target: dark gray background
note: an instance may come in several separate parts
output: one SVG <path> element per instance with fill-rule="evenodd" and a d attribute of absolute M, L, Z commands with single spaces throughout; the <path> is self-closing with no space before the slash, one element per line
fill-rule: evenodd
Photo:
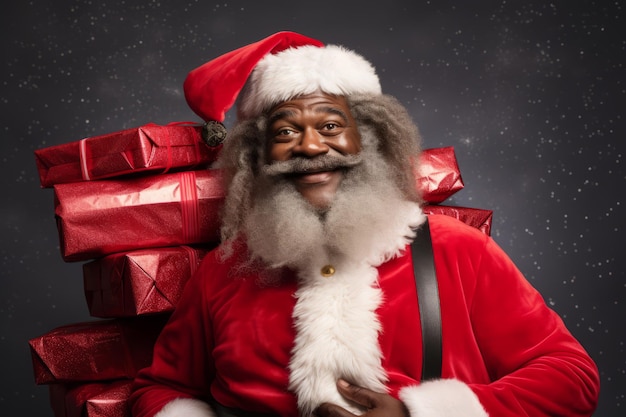
<path fill-rule="evenodd" d="M 36 149 L 152 122 L 199 120 L 187 108 L 180 88 L 188 71 L 215 56 L 283 29 L 294 30 L 330 43 L 341 43 L 362 53 L 377 66 L 385 91 L 400 98 L 421 128 L 426 147 L 455 146 L 466 187 L 448 203 L 494 209 L 493 235 L 598 362 L 603 388 L 597 416 L 622 416 L 626 407 L 625 313 L 626 293 L 624 241 L 625 212 L 624 125 L 624 11 L 619 1 L 380 1 L 363 6 L 363 2 L 225 1 L 221 2 L 160 0 L 115 2 L 34 0 L 4 3 L 2 14 L 2 63 L 1 220 L 0 357 L 2 361 L 0 396 L 1 416 L 50 416 L 47 388 L 35 386 L 27 341 L 60 325 L 90 320 L 82 291 L 81 264 L 66 264 L 60 259 L 51 190 L 40 190 L 33 154 Z"/>

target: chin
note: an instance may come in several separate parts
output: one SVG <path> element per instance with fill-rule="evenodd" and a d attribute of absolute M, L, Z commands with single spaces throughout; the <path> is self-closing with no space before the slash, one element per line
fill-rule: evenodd
<path fill-rule="evenodd" d="M 332 199 L 318 200 L 310 200 L 305 198 L 307 202 L 311 205 L 313 209 L 319 213 L 324 213 L 326 212 L 331 208 L 332 204 Z"/>
<path fill-rule="evenodd" d="M 324 211 L 328 210 L 331 206 L 333 202 L 335 196 L 335 192 L 329 193 L 314 193 L 300 192 L 305 201 L 306 201 L 317 211 Z"/>

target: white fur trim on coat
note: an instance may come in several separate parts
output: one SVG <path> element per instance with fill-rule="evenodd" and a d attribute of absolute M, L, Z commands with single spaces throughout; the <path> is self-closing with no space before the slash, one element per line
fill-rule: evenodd
<path fill-rule="evenodd" d="M 240 118 L 248 118 L 257 116 L 273 105 L 301 95 L 309 94 L 319 90 L 329 94 L 344 96 L 354 94 L 381 94 L 381 86 L 373 66 L 359 54 L 337 45 L 329 45 L 322 47 L 308 45 L 295 48 L 290 48 L 275 54 L 268 54 L 257 64 L 242 92 L 238 108 Z"/>
<path fill-rule="evenodd" d="M 377 282 L 378 278 L 377 265 L 401 253 L 414 233 L 413 229 L 425 220 L 424 214 L 416 203 L 397 203 L 386 211 L 392 220 L 383 227 L 364 228 L 356 230 L 359 239 L 345 245 L 348 250 L 341 254 L 324 253 L 312 254 L 307 265 L 302 265 L 299 272 L 299 285 L 295 295 L 297 300 L 293 312 L 293 316 L 296 332 L 290 364 L 290 390 L 296 394 L 301 417 L 309 417 L 321 403 L 326 402 L 337 404 L 357 414 L 362 414 L 363 410 L 348 402 L 337 390 L 336 383 L 339 377 L 376 392 L 386 392 L 387 375 L 382 366 L 382 354 L 378 340 L 381 327 L 376 311 L 382 300 L 382 292 Z M 327 263 L 335 267 L 335 273 L 330 277 L 322 276 L 320 270 Z"/>
<path fill-rule="evenodd" d="M 451 379 L 439 379 L 441 380 L 428 381 L 416 386 L 409 386 L 401 389 L 399 396 L 408 409 L 411 417 L 487 417 L 488 413 L 484 410 L 477 397 L 469 387 L 469 386 L 459 380 Z"/>
<path fill-rule="evenodd" d="M 211 408 L 206 402 L 197 399 L 187 398 L 178 398 L 167 403 L 154 417 L 217 417 L 216 413 Z"/>
<path fill-rule="evenodd" d="M 290 365 L 290 389 L 296 393 L 301 416 L 309 417 L 321 402 L 331 402 L 342 406 L 358 414 L 360 410 L 356 409 L 341 396 L 336 387 L 337 380 L 343 378 L 361 386 L 380 392 L 385 392 L 386 374 L 381 364 L 381 354 L 378 343 L 380 324 L 375 313 L 381 299 L 381 290 L 373 286 L 378 276 L 376 269 L 371 266 L 336 264 L 337 272 L 330 278 L 319 277 L 315 282 L 308 282 L 301 286 L 296 293 L 297 302 L 293 313 L 296 330 L 295 345 L 293 349 Z M 320 276 L 319 269 L 315 273 Z"/>

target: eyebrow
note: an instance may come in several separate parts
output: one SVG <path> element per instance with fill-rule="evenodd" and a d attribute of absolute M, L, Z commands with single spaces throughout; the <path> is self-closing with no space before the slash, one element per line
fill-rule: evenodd
<path fill-rule="evenodd" d="M 345 123 L 348 123 L 349 119 L 346 113 L 340 109 L 332 106 L 325 106 L 314 109 L 315 113 L 328 113 L 335 114 L 341 117 Z"/>
<path fill-rule="evenodd" d="M 276 121 L 281 119 L 295 116 L 295 112 L 291 110 L 281 110 L 272 114 L 271 114 L 268 120 L 268 126 L 270 126 Z"/>

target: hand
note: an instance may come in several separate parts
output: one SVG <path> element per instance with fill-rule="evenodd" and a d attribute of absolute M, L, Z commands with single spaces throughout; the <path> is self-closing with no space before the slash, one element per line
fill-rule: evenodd
<path fill-rule="evenodd" d="M 365 388 L 350 384 L 344 380 L 339 380 L 337 383 L 338 391 L 347 399 L 362 406 L 367 410 L 361 417 L 409 417 L 409 412 L 405 405 L 399 400 L 386 393 L 380 393 L 369 390 Z M 315 414 L 320 417 L 354 417 L 357 416 L 339 405 L 328 403 L 323 403 L 316 409 Z"/>

